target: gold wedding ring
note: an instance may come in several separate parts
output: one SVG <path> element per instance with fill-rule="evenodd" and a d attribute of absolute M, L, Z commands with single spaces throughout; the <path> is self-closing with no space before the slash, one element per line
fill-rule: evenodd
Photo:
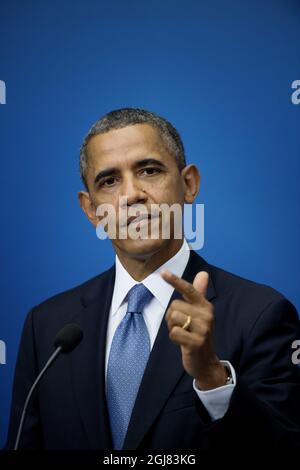
<path fill-rule="evenodd" d="M 182 325 L 182 329 L 187 330 L 188 330 L 189 327 L 191 323 L 192 319 L 190 315 L 187 315 L 187 319 L 183 326 Z"/>

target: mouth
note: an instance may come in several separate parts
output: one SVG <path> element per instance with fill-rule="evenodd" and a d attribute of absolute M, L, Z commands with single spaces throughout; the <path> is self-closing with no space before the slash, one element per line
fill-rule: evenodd
<path fill-rule="evenodd" d="M 135 225 L 139 226 L 147 224 L 150 221 L 158 218 L 159 216 L 148 213 L 146 214 L 142 214 L 138 216 L 133 216 L 129 217 L 122 223 L 120 225 L 121 228 L 128 227 L 131 225 Z"/>
<path fill-rule="evenodd" d="M 143 221 L 147 222 L 152 219 L 150 214 L 142 214 L 136 217 L 136 216 L 129 217 L 127 220 L 127 227 L 131 224 L 138 224 Z"/>

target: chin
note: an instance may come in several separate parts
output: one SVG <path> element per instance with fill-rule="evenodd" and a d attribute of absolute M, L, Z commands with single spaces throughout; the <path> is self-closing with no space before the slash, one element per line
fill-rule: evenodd
<path fill-rule="evenodd" d="M 158 239 L 148 239 L 140 239 L 134 240 L 130 239 L 122 240 L 116 240 L 113 244 L 117 253 L 120 249 L 120 251 L 125 252 L 127 256 L 138 257 L 146 257 L 150 255 L 155 253 L 170 243 L 170 240 Z"/>

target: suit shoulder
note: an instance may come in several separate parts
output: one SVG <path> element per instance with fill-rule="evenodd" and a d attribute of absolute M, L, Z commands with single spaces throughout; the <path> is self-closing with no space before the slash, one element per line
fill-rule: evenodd
<path fill-rule="evenodd" d="M 245 299 L 255 298 L 261 302 L 267 302 L 267 303 L 279 301 L 285 299 L 284 295 L 275 289 L 265 284 L 256 282 L 233 273 L 209 263 L 198 254 L 199 253 L 192 252 L 193 257 L 192 262 L 197 262 L 199 270 L 207 271 L 209 274 L 216 292 L 217 296 L 226 297 L 241 297 Z"/>
<path fill-rule="evenodd" d="M 275 289 L 268 285 L 250 280 L 213 265 L 209 265 L 214 284 L 217 291 L 223 294 L 228 294 L 241 295 L 246 297 L 250 297 L 254 296 L 262 301 L 269 302 L 276 302 L 285 299 L 284 295 Z"/>
<path fill-rule="evenodd" d="M 114 272 L 114 267 L 111 268 L 96 276 L 95 276 L 80 284 L 64 291 L 56 294 L 43 301 L 39 304 L 35 306 L 33 310 L 40 311 L 38 312 L 60 309 L 63 305 L 65 309 L 69 304 L 70 308 L 72 306 L 78 305 L 85 296 L 97 290 L 107 279 Z"/>
<path fill-rule="evenodd" d="M 294 325 L 299 323 L 297 312 L 293 304 L 281 293 L 270 286 L 247 279 L 208 263 L 200 257 L 200 261 L 198 261 L 197 270 L 203 270 L 208 272 L 213 286 L 214 304 L 218 313 L 218 321 L 225 327 L 235 325 L 234 331 L 240 331 L 249 332 L 260 318 L 275 323 L 284 319 L 291 321 Z"/>

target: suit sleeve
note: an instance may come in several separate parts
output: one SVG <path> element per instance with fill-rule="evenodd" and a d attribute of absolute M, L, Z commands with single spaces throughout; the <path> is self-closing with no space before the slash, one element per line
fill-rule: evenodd
<path fill-rule="evenodd" d="M 31 310 L 28 315 L 25 321 L 21 338 L 16 365 L 15 369 L 9 427 L 7 441 L 5 447 L 8 450 L 13 449 L 24 404 L 28 393 L 32 385 L 38 374 L 38 369 L 35 349 L 35 345 L 33 327 L 33 310 Z M 38 398 L 37 400 L 36 390 L 29 405 L 19 446 L 20 448 L 37 449 L 42 448 L 42 437 L 38 406 Z"/>
<path fill-rule="evenodd" d="M 196 400 L 196 406 L 200 415 L 206 422 L 206 436 L 209 447 L 231 446 L 233 445 L 262 447 L 279 445 L 298 448 L 300 444 L 300 368 L 292 362 L 292 342 L 300 338 L 299 318 L 296 311 L 292 304 L 284 298 L 268 305 L 260 314 L 254 323 L 244 334 L 242 353 L 238 364 L 234 364 L 237 376 L 237 383 L 232 395 L 228 410 L 222 419 L 212 422 L 208 418 L 203 412 L 202 406 Z"/>

